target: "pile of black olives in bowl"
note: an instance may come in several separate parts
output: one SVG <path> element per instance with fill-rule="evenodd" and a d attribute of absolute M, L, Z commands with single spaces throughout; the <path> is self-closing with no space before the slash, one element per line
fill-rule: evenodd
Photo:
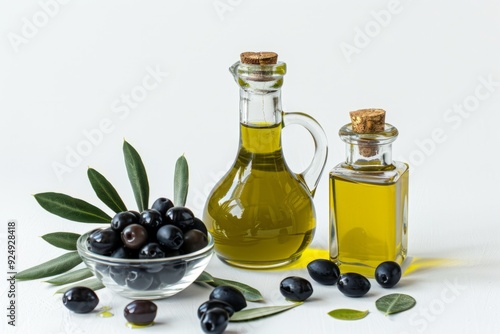
<path fill-rule="evenodd" d="M 213 240 L 202 221 L 194 216 L 191 210 L 186 207 L 174 206 L 171 200 L 164 198 L 158 198 L 150 208 L 142 212 L 128 211 L 117 213 L 112 219 L 109 227 L 94 230 L 81 236 L 77 243 L 78 252 L 86 264 L 102 282 L 106 286 L 126 297 L 133 298 L 156 299 L 170 296 L 182 290 L 193 282 L 205 268 L 213 253 Z"/>

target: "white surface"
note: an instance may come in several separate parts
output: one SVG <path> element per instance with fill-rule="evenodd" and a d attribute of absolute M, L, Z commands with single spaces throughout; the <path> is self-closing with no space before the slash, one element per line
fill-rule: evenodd
<path fill-rule="evenodd" d="M 413 310 L 386 318 L 374 308 L 374 300 L 388 292 L 374 285 L 368 297 L 349 300 L 334 288 L 315 285 L 314 297 L 302 306 L 277 316 L 251 323 L 229 325 L 227 333 L 274 333 L 281 330 L 291 333 L 369 332 L 374 333 L 493 333 L 498 331 L 500 260 L 498 186 L 498 133 L 500 98 L 500 16 L 500 3 L 493 1 L 374 1 L 366 2 L 210 0 L 206 1 L 69 1 L 51 9 L 51 16 L 44 15 L 39 1 L 2 1 L 0 5 L 0 154 L 0 214 L 2 251 L 4 255 L 7 219 L 18 219 L 18 269 L 25 269 L 62 253 L 44 242 L 38 236 L 55 231 L 85 232 L 89 225 L 69 222 L 47 213 L 35 201 L 30 194 L 48 191 L 63 192 L 98 204 L 86 179 L 86 166 L 92 166 L 108 177 L 131 207 L 135 203 L 126 176 L 121 150 L 123 137 L 139 150 L 148 170 L 152 199 L 171 194 L 174 162 L 184 152 L 190 164 L 191 184 L 188 203 L 199 216 L 209 190 L 235 157 L 238 140 L 238 90 L 226 68 L 238 60 L 240 52 L 250 50 L 274 50 L 289 66 L 283 89 L 283 107 L 290 111 L 306 111 L 322 124 L 329 138 L 330 152 L 327 170 L 344 158 L 344 148 L 336 132 L 348 119 L 347 111 L 368 107 L 381 107 L 388 111 L 387 121 L 397 126 L 401 134 L 393 147 L 395 158 L 411 162 L 410 219 L 410 256 L 423 261 L 444 258 L 443 264 L 408 274 L 394 291 L 411 294 L 418 302 Z M 42 282 L 22 282 L 17 285 L 17 328 L 6 325 L 7 285 L 2 277 L 0 303 L 2 327 L 14 333 L 126 333 L 121 312 L 127 301 L 104 290 L 98 291 L 103 305 L 111 305 L 117 316 L 107 319 L 68 313 L 50 287 Z M 158 324 L 143 331 L 150 333 L 200 333 L 195 314 L 196 307 L 208 297 L 209 290 L 195 286 L 170 299 L 159 301 Z M 215 276 L 244 281 L 260 289 L 269 305 L 286 303 L 277 290 L 280 280 L 289 274 L 307 276 L 306 271 L 250 272 L 227 267 L 214 257 L 207 270 Z M 312 142 L 303 131 L 292 128 L 285 130 L 284 146 L 289 163 L 297 172 L 307 166 Z M 328 186 L 326 169 L 315 199 L 319 226 L 312 246 L 323 249 L 327 246 Z M 86 133 L 101 126 L 107 131 L 69 171 L 58 178 L 52 164 L 65 164 L 68 152 L 84 145 Z M 327 317 L 328 310 L 346 307 L 371 310 L 369 316 L 360 321 L 344 322 Z M 124 94 L 140 93 L 145 77 L 150 89 L 144 99 L 129 109 L 121 100 Z M 348 58 L 340 50 L 348 44 L 361 46 Z M 359 31 L 367 29 L 371 35 L 363 47 Z M 146 77 L 154 70 L 164 73 L 152 81 Z M 6 271 L 6 254 L 0 259 L 2 276 Z M 35 19 L 39 27 L 34 30 L 26 27 Z M 453 107 L 466 104 L 461 115 Z M 381 26 L 374 15 L 386 19 Z"/>

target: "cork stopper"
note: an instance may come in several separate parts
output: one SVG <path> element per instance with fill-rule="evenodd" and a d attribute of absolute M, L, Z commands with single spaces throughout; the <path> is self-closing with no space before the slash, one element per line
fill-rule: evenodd
<path fill-rule="evenodd" d="M 272 64 L 276 64 L 278 56 L 277 53 L 273 52 L 243 52 L 240 56 L 241 63 L 246 64 L 267 65 Z"/>
<path fill-rule="evenodd" d="M 359 110 L 350 112 L 351 122 L 353 131 L 360 134 L 364 134 L 375 133 L 384 131 L 385 125 L 385 110 L 381 109 L 363 109 Z M 371 145 L 368 143 L 364 143 L 359 145 L 359 153 L 364 157 L 370 158 L 378 153 L 378 145 Z"/>
<path fill-rule="evenodd" d="M 353 131 L 357 133 L 374 133 L 383 131 L 385 126 L 385 110 L 381 109 L 362 109 L 350 112 L 350 114 Z"/>

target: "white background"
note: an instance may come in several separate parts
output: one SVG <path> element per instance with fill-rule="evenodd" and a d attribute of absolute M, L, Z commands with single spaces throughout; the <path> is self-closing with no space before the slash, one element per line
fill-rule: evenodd
<path fill-rule="evenodd" d="M 312 246 L 326 249 L 328 229 L 328 170 L 344 158 L 344 147 L 336 133 L 354 109 L 374 107 L 387 109 L 387 122 L 396 125 L 401 133 L 393 148 L 395 158 L 411 162 L 410 201 L 410 256 L 426 265 L 407 275 L 394 291 L 412 294 L 418 304 L 408 312 L 386 318 L 375 309 L 374 300 L 386 293 L 373 282 L 371 294 L 361 299 L 348 299 L 333 288 L 316 285 L 314 297 L 304 305 L 282 315 L 246 324 L 230 325 L 227 333 L 275 333 L 279 328 L 295 334 L 306 331 L 318 333 L 336 332 L 407 333 L 477 332 L 492 333 L 498 329 L 500 261 L 498 135 L 500 96 L 500 3 L 496 1 L 252 1 L 237 0 L 141 1 L 4 1 L 0 2 L 0 214 L 2 251 L 4 255 L 8 219 L 18 220 L 18 270 L 24 269 L 62 254 L 38 237 L 53 231 L 85 232 L 89 225 L 69 222 L 43 211 L 31 194 L 48 191 L 62 192 L 99 204 L 86 178 L 86 170 L 89 165 L 107 176 L 130 206 L 135 205 L 124 167 L 121 148 L 124 138 L 139 151 L 148 171 L 152 198 L 171 196 L 175 160 L 184 153 L 190 165 L 191 180 L 188 204 L 200 216 L 208 192 L 234 159 L 238 142 L 238 89 L 227 70 L 243 51 L 275 50 L 288 66 L 282 97 L 284 110 L 308 112 L 321 123 L 329 139 L 330 155 L 315 200 L 319 226 Z M 7 289 L 1 278 L 1 325 L 20 333 L 123 333 L 125 329 L 121 311 L 127 301 L 104 290 L 99 291 L 102 303 L 114 306 L 116 316 L 108 320 L 70 314 L 44 282 L 22 282 L 17 285 L 17 328 L 6 325 Z M 200 333 L 194 310 L 208 297 L 209 290 L 192 286 L 175 297 L 159 302 L 158 324 L 144 332 Z M 217 276 L 248 282 L 262 291 L 269 305 L 287 303 L 277 292 L 280 280 L 289 274 L 307 276 L 305 270 L 262 273 L 244 271 L 224 266 L 215 257 L 206 270 Z M 298 172 L 308 166 L 313 143 L 303 129 L 291 127 L 283 132 L 287 162 Z M 343 322 L 326 316 L 329 310 L 346 307 L 371 310 L 368 317 L 358 322 Z M 164 73 L 146 89 L 140 87 L 151 71 Z M 122 98 L 132 95 L 132 107 L 127 107 Z M 2 276 L 6 271 L 6 254 L 1 260 Z M 80 150 L 79 158 L 68 156 Z M 85 135 L 94 134 L 92 144 Z"/>

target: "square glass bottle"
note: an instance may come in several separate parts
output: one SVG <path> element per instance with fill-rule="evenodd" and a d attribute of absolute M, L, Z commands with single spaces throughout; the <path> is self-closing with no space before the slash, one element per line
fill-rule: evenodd
<path fill-rule="evenodd" d="M 339 265 L 342 272 L 354 272 L 373 278 L 375 269 L 383 261 L 394 261 L 401 264 L 406 257 L 408 240 L 408 185 L 409 165 L 392 160 L 392 142 L 398 137 L 398 130 L 392 125 L 385 123 L 385 111 L 381 109 L 363 109 L 351 113 L 351 123 L 344 126 L 339 130 L 339 136 L 346 144 L 346 160 L 333 168 L 330 173 L 330 259 Z"/>

